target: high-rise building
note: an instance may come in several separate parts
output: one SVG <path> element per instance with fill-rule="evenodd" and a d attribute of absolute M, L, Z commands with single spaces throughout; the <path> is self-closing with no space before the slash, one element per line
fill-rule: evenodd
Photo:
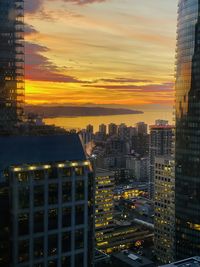
<path fill-rule="evenodd" d="M 176 157 L 176 169 L 175 178 L 176 184 L 175 205 L 176 227 L 176 258 L 179 259 L 199 255 L 200 249 L 200 119 L 200 44 L 200 0 L 179 0 L 178 7 L 177 42 L 176 69 Z"/>
<path fill-rule="evenodd" d="M 101 124 L 100 126 L 99 124 L 99 132 L 102 134 L 106 135 L 107 130 L 107 126 L 105 124 Z"/>
<path fill-rule="evenodd" d="M 154 223 L 154 245 L 155 245 L 154 249 L 157 259 L 161 263 L 166 264 L 174 261 L 175 251 L 174 241 L 175 231 L 175 207 L 174 203 L 175 199 L 175 166 L 174 159 L 169 156 L 162 156 L 158 157 L 155 157 L 155 185 L 154 208 L 155 212 Z"/>
<path fill-rule="evenodd" d="M 149 169 L 149 192 L 150 198 L 154 198 L 154 178 L 155 174 L 154 170 L 155 162 L 155 157 L 158 156 L 166 155 L 170 155 L 172 154 L 174 127 L 170 125 L 167 124 L 165 125 L 157 123 L 156 125 L 151 125 L 150 128 L 150 133 L 149 154 L 149 164 L 150 162 Z"/>
<path fill-rule="evenodd" d="M 1 239 L 0 252 L 0 267 L 8 267 L 34 266 L 41 267 L 45 266 L 52 267 L 87 267 L 92 264 L 93 252 L 93 194 L 92 175 L 90 164 L 86 159 L 81 143 L 77 135 L 55 135 L 53 136 L 22 136 L 0 137 L 0 145 L 1 149 L 0 160 L 0 212 L 1 216 L 0 225 L 0 235 Z"/>
<path fill-rule="evenodd" d="M 140 122 L 136 123 L 137 134 L 146 135 L 147 135 L 147 128 L 148 128 L 147 124 L 146 124 L 143 122 Z"/>
<path fill-rule="evenodd" d="M 86 126 L 86 131 L 89 133 L 93 134 L 94 129 L 93 125 L 90 124 Z"/>
<path fill-rule="evenodd" d="M 24 30 L 23 15 L 24 7 L 23 9 L 24 1 L 22 0 L 1 0 L 0 3 L 0 71 L 0 127 L 3 128 L 12 126 L 18 122 L 22 120 L 23 114 L 24 92 Z"/>
<path fill-rule="evenodd" d="M 109 245 L 110 239 L 112 235 L 113 229 L 113 225 L 114 203 L 114 173 L 104 169 L 98 169 L 96 170 L 95 181 L 95 228 L 96 246 L 100 251 L 103 247 L 105 251 L 106 243 L 108 247 Z"/>
<path fill-rule="evenodd" d="M 118 135 L 121 140 L 128 141 L 130 138 L 130 133 L 129 129 L 126 124 L 123 123 L 119 125 L 118 130 Z"/>
<path fill-rule="evenodd" d="M 108 126 L 108 132 L 109 136 L 117 135 L 118 130 L 118 126 L 116 124 L 112 123 L 111 122 Z"/>
<path fill-rule="evenodd" d="M 149 158 L 147 157 L 142 157 L 134 155 L 127 155 L 126 158 L 126 169 L 130 171 L 130 174 L 132 178 L 136 179 L 136 180 L 141 182 L 142 181 L 148 181 L 148 177 L 149 163 Z"/>
<path fill-rule="evenodd" d="M 132 146 L 132 151 L 135 153 L 141 155 L 139 156 L 145 157 L 149 155 L 149 135 L 147 134 L 139 134 L 132 136 L 131 141 L 132 141 L 131 148 Z"/>

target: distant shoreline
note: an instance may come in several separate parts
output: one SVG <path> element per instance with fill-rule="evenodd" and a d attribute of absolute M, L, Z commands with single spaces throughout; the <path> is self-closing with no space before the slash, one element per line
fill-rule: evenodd
<path fill-rule="evenodd" d="M 105 116 L 123 115 L 138 114 L 144 114 L 144 112 L 142 111 L 128 109 L 120 108 L 113 108 L 93 107 L 83 107 L 63 106 L 51 106 L 53 107 L 47 106 L 27 106 L 25 107 L 25 111 L 28 115 L 28 113 L 34 113 L 39 115 L 43 117 L 41 118 L 47 119 L 61 117 L 71 118 L 84 117 Z"/>

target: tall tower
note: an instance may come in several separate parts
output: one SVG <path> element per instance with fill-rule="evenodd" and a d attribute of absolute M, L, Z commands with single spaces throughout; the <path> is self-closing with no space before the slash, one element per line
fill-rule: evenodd
<path fill-rule="evenodd" d="M 14 125 L 16 123 L 21 120 L 22 120 L 23 110 L 22 108 L 24 100 L 24 33 L 24 0 L 1 0 L 0 3 L 0 127 L 2 128 Z"/>
<path fill-rule="evenodd" d="M 155 125 L 151 125 L 150 127 L 149 158 L 150 165 L 149 166 L 149 194 L 151 199 L 155 198 L 154 197 L 154 193 L 155 173 L 155 157 L 158 156 L 171 155 L 172 153 L 173 133 L 174 126 L 168 125 L 168 122 L 163 123 L 163 121 L 159 120 L 157 120 Z"/>
<path fill-rule="evenodd" d="M 174 216 L 175 211 L 174 204 L 174 195 L 175 191 L 174 189 L 175 185 L 174 172 L 174 158 L 170 156 L 160 156 L 155 158 L 155 187 L 154 208 L 155 212 L 154 223 L 154 246 L 155 254 L 159 263 L 167 264 L 174 261 Z"/>
<path fill-rule="evenodd" d="M 176 259 L 186 258 L 190 256 L 199 255 L 200 247 L 200 12 L 200 0 L 179 0 L 178 7 L 177 41 L 176 84 L 176 169 L 175 173 L 176 177 L 175 209 L 176 223 Z"/>

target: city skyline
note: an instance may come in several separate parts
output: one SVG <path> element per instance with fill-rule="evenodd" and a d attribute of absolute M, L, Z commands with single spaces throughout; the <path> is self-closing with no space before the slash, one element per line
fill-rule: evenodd
<path fill-rule="evenodd" d="M 100 1 L 56 1 L 38 0 L 33 3 L 29 1 L 25 3 L 26 43 L 26 104 L 48 104 L 93 105 L 98 104 L 103 105 L 144 106 L 159 104 L 172 105 L 173 101 L 174 71 L 174 60 L 177 2 L 171 0 L 166 2 L 155 0 L 151 1 L 143 0 L 139 2 L 126 0 L 122 4 L 120 0 Z"/>

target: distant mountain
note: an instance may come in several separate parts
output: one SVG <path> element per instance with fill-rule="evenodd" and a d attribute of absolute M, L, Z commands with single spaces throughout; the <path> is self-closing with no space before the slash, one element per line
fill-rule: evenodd
<path fill-rule="evenodd" d="M 113 108 L 93 107 L 84 107 L 64 106 L 36 106 L 26 105 L 25 110 L 26 114 L 31 113 L 35 113 L 42 116 L 44 118 L 66 117 L 70 117 L 89 116 L 100 116 L 113 115 L 134 114 L 143 114 L 143 112 L 142 111 L 126 109 L 122 108 Z"/>

